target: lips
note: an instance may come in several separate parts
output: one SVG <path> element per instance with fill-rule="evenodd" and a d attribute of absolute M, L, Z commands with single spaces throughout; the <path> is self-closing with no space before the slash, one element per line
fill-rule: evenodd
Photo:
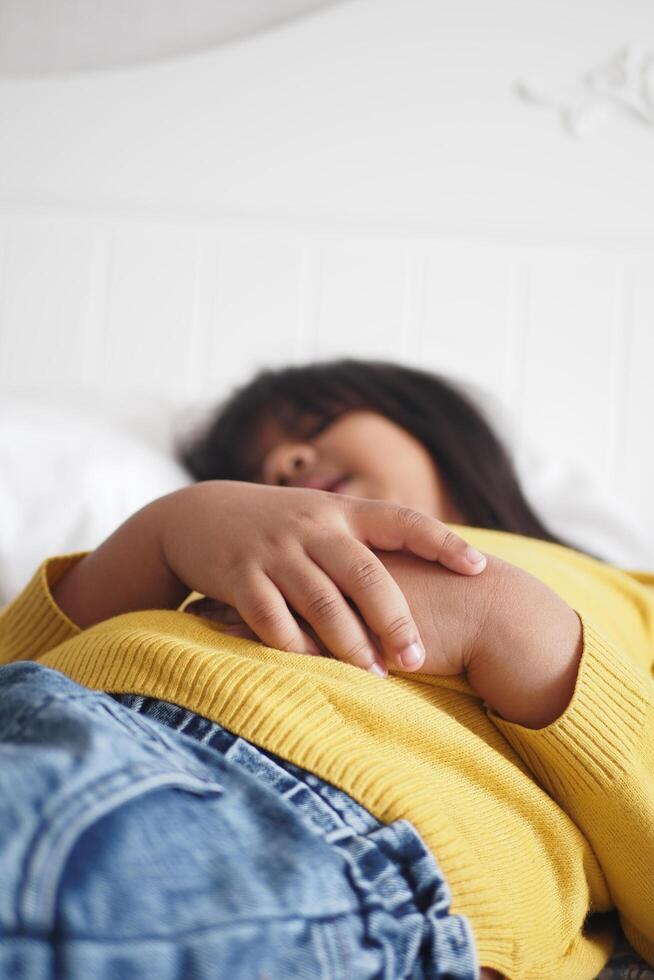
<path fill-rule="evenodd" d="M 349 477 L 344 477 L 334 483 L 329 489 L 328 487 L 329 492 L 338 493 L 346 493 L 349 486 L 350 481 Z"/>

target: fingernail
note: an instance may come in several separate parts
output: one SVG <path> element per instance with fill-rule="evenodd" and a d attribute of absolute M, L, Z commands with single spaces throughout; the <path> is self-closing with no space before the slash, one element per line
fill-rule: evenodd
<path fill-rule="evenodd" d="M 404 649 L 400 654 L 400 659 L 404 667 L 414 666 L 423 659 L 424 652 L 420 644 L 416 642 Z"/>
<path fill-rule="evenodd" d="M 369 671 L 378 676 L 384 678 L 388 676 L 387 672 L 381 665 L 375 662 L 370 666 Z"/>
<path fill-rule="evenodd" d="M 480 564 L 486 560 L 484 555 L 474 548 L 468 545 L 465 555 L 468 561 L 474 564 Z"/>

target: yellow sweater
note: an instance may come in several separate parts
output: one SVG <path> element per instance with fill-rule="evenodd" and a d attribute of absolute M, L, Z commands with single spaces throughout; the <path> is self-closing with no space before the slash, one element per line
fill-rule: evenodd
<path fill-rule="evenodd" d="M 419 831 L 445 873 L 453 894 L 452 910 L 470 918 L 481 963 L 511 978 L 582 980 L 595 977 L 612 953 L 615 915 L 586 916 L 617 908 L 628 940 L 654 966 L 654 576 L 620 571 L 567 549 L 520 536 L 459 527 L 471 544 L 530 571 L 563 597 L 580 614 L 584 627 L 584 649 L 575 694 L 564 715 L 538 732 L 501 720 L 477 698 L 464 680 L 405 674 L 383 680 L 334 660 L 291 654 L 221 633 L 221 625 L 172 610 L 123 614 L 80 632 L 54 603 L 49 588 L 79 556 L 56 558 L 45 562 L 23 593 L 0 615 L 0 663 L 35 658 L 89 687 L 116 692 L 134 692 L 172 701 L 205 716 L 345 790 L 384 823 L 406 817 Z"/>

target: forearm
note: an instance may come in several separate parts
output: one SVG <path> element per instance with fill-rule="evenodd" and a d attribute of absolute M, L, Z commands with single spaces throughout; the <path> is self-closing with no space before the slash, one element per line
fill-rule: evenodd
<path fill-rule="evenodd" d="M 654 741 L 654 690 L 650 673 L 635 662 L 639 651 L 627 640 L 624 646 L 602 635 L 589 617 L 583 617 L 583 651 L 577 675 L 560 684 L 562 708 L 554 710 L 555 717 L 522 722 L 492 711 L 488 715 L 547 792 L 565 810 L 589 842 L 605 876 L 611 898 L 619 912 L 625 934 L 634 947 L 654 966 Z M 566 677 L 566 650 L 571 650 L 574 634 L 571 629 L 566 646 L 551 648 L 556 665 L 555 673 Z M 648 646 L 650 639 L 644 627 L 639 641 Z M 570 662 L 577 660 L 577 653 L 570 655 Z"/>
<path fill-rule="evenodd" d="M 461 578 L 433 564 L 406 554 L 378 552 L 378 556 L 398 582 L 408 602 L 426 648 L 425 671 L 438 675 L 465 674 L 471 687 L 493 709 L 504 718 L 531 728 L 539 728 L 551 722 L 563 712 L 573 694 L 582 647 L 582 628 L 576 613 L 542 582 L 520 569 L 491 555 L 487 555 L 487 567 L 480 576 Z"/>
<path fill-rule="evenodd" d="M 131 517 L 102 544 L 71 569 L 51 589 L 56 603 L 77 626 L 85 628 L 122 613 L 149 608 L 178 608 L 189 591 L 171 571 L 162 552 L 161 541 L 161 529 L 168 498 L 164 497 L 145 507 Z"/>
<path fill-rule="evenodd" d="M 427 669 L 436 675 L 445 673 L 442 652 L 454 620 L 463 636 L 464 654 L 462 664 L 472 689 L 487 703 L 490 718 L 547 793 L 558 803 L 588 840 L 600 864 L 627 937 L 643 956 L 654 964 L 654 860 L 650 843 L 654 838 L 654 692 L 650 673 L 635 663 L 634 651 L 613 646 L 586 617 L 582 623 L 576 612 L 547 586 L 522 570 L 490 557 L 483 575 L 457 582 L 440 576 L 428 562 L 384 560 L 404 590 L 428 651 Z M 652 643 L 647 628 L 643 626 L 640 643 Z M 456 652 L 456 635 L 448 647 Z"/>
<path fill-rule="evenodd" d="M 492 582 L 492 599 L 479 641 L 471 652 L 466 673 L 470 685 L 489 706 L 505 719 L 529 728 L 541 728 L 551 723 L 563 713 L 573 695 L 583 648 L 583 633 L 580 619 L 571 607 L 540 581 L 526 572 L 504 562 L 491 561 L 485 574 L 489 575 L 489 581 L 482 584 L 487 588 Z"/>

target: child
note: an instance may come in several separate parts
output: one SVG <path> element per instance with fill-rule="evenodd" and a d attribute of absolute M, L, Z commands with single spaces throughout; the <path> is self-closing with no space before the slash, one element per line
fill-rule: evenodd
<path fill-rule="evenodd" d="M 248 931 L 210 951 L 226 972 L 194 972 L 192 976 L 252 976 L 255 962 L 262 974 L 289 976 L 289 963 L 313 976 L 476 976 L 479 964 L 508 977 L 594 978 L 608 959 L 615 937 L 614 908 L 632 945 L 654 965 L 654 691 L 650 677 L 654 646 L 654 579 L 627 574 L 558 544 L 527 505 L 500 442 L 468 401 L 439 379 L 407 368 L 350 361 L 265 373 L 225 405 L 208 431 L 183 456 L 200 483 L 155 502 L 134 516 L 91 555 L 49 560 L 1 620 L 0 662 L 31 658 L 91 688 L 115 693 L 113 701 L 194 735 L 225 754 L 219 777 L 247 807 L 213 814 L 206 833 L 192 841 L 201 850 L 246 822 L 250 843 L 266 827 L 271 852 L 242 855 L 241 890 L 250 888 Z M 310 896 L 313 916 L 299 906 L 286 916 L 283 820 L 266 825 L 275 808 L 270 789 L 296 800 L 297 782 L 335 805 L 339 820 L 310 855 L 298 826 L 295 901 L 312 875 L 323 884 Z M 266 906 L 266 867 L 279 856 L 280 866 L 271 877 L 284 917 L 283 932 L 252 925 L 252 911 Z M 359 916 L 351 918 L 352 895 L 332 882 L 334 851 L 346 837 L 353 849 L 337 858 L 358 886 Z M 234 782 L 233 757 L 248 758 L 249 773 L 261 781 L 266 810 Z M 192 617 L 176 611 L 192 589 L 209 597 Z M 72 908 L 65 927 L 74 936 L 76 877 L 61 875 Z M 89 843 L 77 835 L 72 868 L 89 869 Z M 374 865 L 388 874 L 388 891 L 361 871 Z M 48 699 L 70 705 L 83 695 L 59 688 Z M 26 678 L 9 677 L 27 713 Z M 341 822 L 353 806 L 363 838 Z M 382 842 L 364 865 L 356 859 L 373 840 Z M 216 616 L 236 619 L 237 637 Z M 174 867 L 184 875 L 193 852 Z M 477 563 L 468 545 L 486 554 Z"/>

